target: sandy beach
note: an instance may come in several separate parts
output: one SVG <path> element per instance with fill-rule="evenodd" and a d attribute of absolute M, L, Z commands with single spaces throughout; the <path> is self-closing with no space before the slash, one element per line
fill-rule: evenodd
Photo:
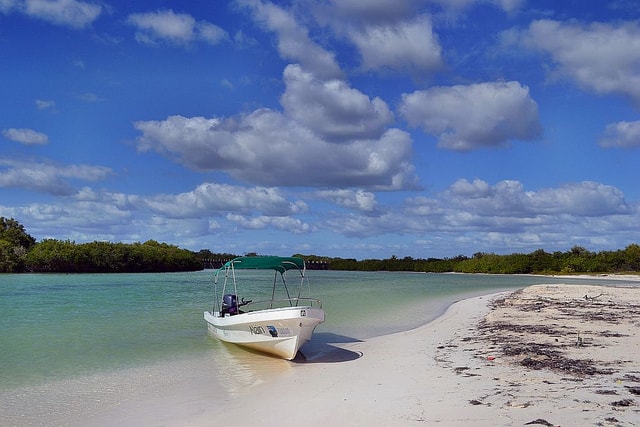
<path fill-rule="evenodd" d="M 232 422 L 238 425 L 283 426 L 462 425 L 632 426 L 640 423 L 640 286 L 622 283 L 618 286 L 572 285 L 534 285 L 521 290 L 462 300 L 452 305 L 443 316 L 418 329 L 357 342 L 332 343 L 332 350 L 313 360 L 288 362 L 274 359 L 259 362 L 261 369 L 252 371 L 252 361 L 264 357 L 235 351 L 226 362 L 230 378 L 239 385 L 225 392 L 213 387 L 206 376 L 199 375 L 178 362 L 145 373 L 144 389 L 131 386 L 112 394 L 121 384 L 109 384 L 110 397 L 88 393 L 87 410 L 64 419 L 64 425 L 102 426 L 120 425 L 206 426 Z M 41 419 L 43 425 L 52 425 L 63 418 L 50 417 Z M 127 375 L 123 373 L 122 384 L 127 383 Z"/>

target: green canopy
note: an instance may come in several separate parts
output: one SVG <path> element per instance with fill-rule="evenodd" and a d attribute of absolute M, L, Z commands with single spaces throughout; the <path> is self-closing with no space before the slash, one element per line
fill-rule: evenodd
<path fill-rule="evenodd" d="M 258 256 L 252 257 L 239 257 L 229 261 L 222 266 L 218 271 L 233 267 L 235 269 L 260 269 L 275 270 L 281 273 L 291 269 L 303 270 L 305 267 L 304 259 L 297 257 Z"/>

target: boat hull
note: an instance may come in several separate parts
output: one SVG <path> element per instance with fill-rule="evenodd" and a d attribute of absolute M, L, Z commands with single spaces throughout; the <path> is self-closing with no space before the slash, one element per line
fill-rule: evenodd
<path fill-rule="evenodd" d="M 262 310 L 221 317 L 218 312 L 204 312 L 204 318 L 208 325 L 208 330 L 220 340 L 242 346 L 289 360 L 295 357 L 300 347 L 308 341 L 316 327 L 324 321 L 325 315 L 323 309 L 307 306 L 290 307 Z"/>

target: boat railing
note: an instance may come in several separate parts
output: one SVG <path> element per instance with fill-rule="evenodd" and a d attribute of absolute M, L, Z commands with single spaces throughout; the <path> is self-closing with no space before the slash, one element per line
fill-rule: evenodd
<path fill-rule="evenodd" d="M 295 297 L 291 298 L 271 299 L 247 302 L 243 307 L 242 305 L 241 310 L 246 312 L 250 311 L 254 311 L 262 309 L 268 309 L 290 307 L 307 306 L 319 308 L 322 308 L 322 302 L 320 299 L 307 297 Z"/>

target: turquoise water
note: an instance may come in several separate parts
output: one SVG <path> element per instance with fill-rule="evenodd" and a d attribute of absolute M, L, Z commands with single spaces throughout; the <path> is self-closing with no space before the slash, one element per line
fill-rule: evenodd
<path fill-rule="evenodd" d="M 213 301 L 212 271 L 184 273 L 136 274 L 56 275 L 29 274 L 19 275 L 0 275 L 0 391 L 103 372 L 116 371 L 158 362 L 211 354 L 221 351 L 221 344 L 209 335 L 202 317 L 203 311 L 210 309 Z M 543 277 L 478 275 L 308 271 L 313 295 L 322 299 L 327 316 L 326 322 L 318 327 L 312 341 L 302 349 L 310 357 L 322 348 L 322 343 L 341 337 L 345 339 L 362 339 L 416 327 L 437 317 L 454 301 L 465 297 L 518 288 L 536 283 L 580 282 L 572 280 Z M 259 297 L 258 288 L 251 286 L 241 295 L 248 299 Z M 250 277 L 258 277 L 259 272 L 249 272 Z M 264 283 L 271 284 L 270 275 Z"/>

